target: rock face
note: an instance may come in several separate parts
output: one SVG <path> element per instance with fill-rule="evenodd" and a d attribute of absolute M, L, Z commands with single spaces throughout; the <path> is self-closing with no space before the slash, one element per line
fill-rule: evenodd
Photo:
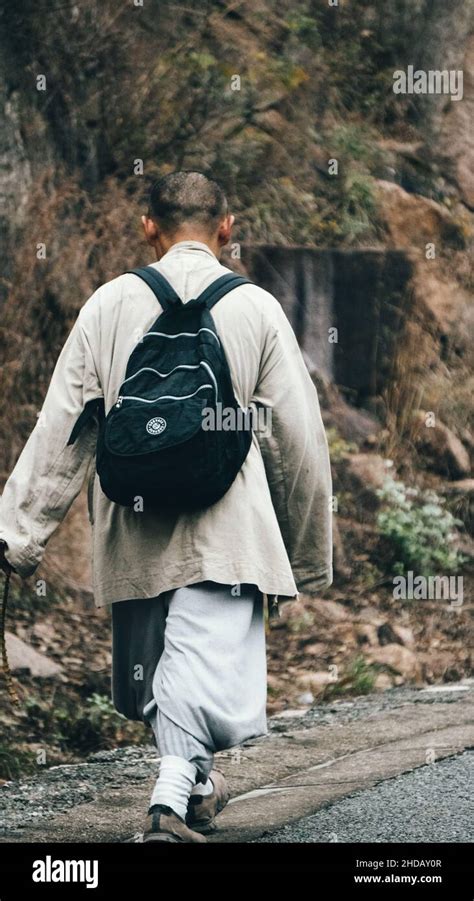
<path fill-rule="evenodd" d="M 22 223 L 25 210 L 25 205 L 31 180 L 31 171 L 21 133 L 18 119 L 17 104 L 18 99 L 14 93 L 9 95 L 0 69 L 0 232 L 0 247 L 3 251 L 7 250 L 15 228 Z M 10 276 L 10 255 L 7 251 L 2 256 L 4 260 L 3 269 L 3 278 Z"/>
<path fill-rule="evenodd" d="M 397 247 L 405 247 L 410 250 L 415 249 L 422 251 L 427 243 L 455 245 L 461 242 L 462 238 L 458 228 L 454 223 L 447 208 L 428 198 L 410 193 L 398 185 L 390 182 L 379 180 L 377 184 L 381 212 L 391 239 Z"/>
<path fill-rule="evenodd" d="M 469 455 L 463 444 L 451 430 L 442 423 L 437 420 L 434 426 L 427 426 L 427 414 L 421 410 L 417 412 L 414 423 L 413 439 L 416 446 L 422 455 L 428 467 L 438 473 L 451 479 L 460 479 L 469 475 L 471 470 Z"/>
<path fill-rule="evenodd" d="M 261 245 L 257 247 L 244 245 L 242 259 L 250 277 L 277 297 L 290 321 L 297 338 L 309 361 L 320 374 L 332 382 L 334 375 L 334 344 L 329 342 L 329 329 L 335 325 L 334 296 L 334 260 L 332 251 L 321 251 L 298 247 L 291 248 L 282 246 Z"/>
<path fill-rule="evenodd" d="M 463 201 L 470 209 L 474 210 L 474 51 L 474 34 L 467 41 L 462 67 L 464 75 L 464 92 L 463 101 L 451 104 L 445 112 L 441 133 L 440 150 L 448 157 L 451 162 L 455 179 Z"/>
<path fill-rule="evenodd" d="M 416 62 L 416 66 L 424 70 L 435 69 L 462 69 L 465 61 L 466 39 L 472 31 L 474 23 L 474 9 L 471 0 L 452 0 L 448 3 L 444 0 L 411 0 L 400 4 L 388 4 L 395 19 L 394 25 L 399 28 L 403 26 L 400 16 L 400 5 L 404 8 L 407 31 L 407 58 Z M 446 95 L 438 94 L 415 95 L 415 101 L 418 112 L 433 132 L 437 132 L 441 120 L 452 107 L 459 106 L 460 102 L 447 101 Z M 385 27 L 389 26 L 389 22 L 385 19 Z"/>
<path fill-rule="evenodd" d="M 276 296 L 281 303 L 293 327 L 310 369 L 324 378 L 334 382 L 346 391 L 351 401 L 361 405 L 378 394 L 389 381 L 394 357 L 410 311 L 411 297 L 407 287 L 413 272 L 412 264 L 403 251 L 358 250 L 348 251 L 262 245 L 243 245 L 242 261 L 248 276 Z"/>

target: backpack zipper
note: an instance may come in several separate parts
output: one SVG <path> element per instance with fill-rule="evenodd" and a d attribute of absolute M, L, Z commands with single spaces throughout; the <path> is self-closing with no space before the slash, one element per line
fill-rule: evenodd
<path fill-rule="evenodd" d="M 149 371 L 154 373 L 162 377 L 167 377 L 177 370 L 182 368 L 189 369 L 197 369 L 202 364 L 179 364 L 167 373 L 163 373 L 158 370 L 151 367 L 143 367 L 135 373 L 124 380 L 123 384 L 135 378 L 139 374 L 145 371 Z"/>
<path fill-rule="evenodd" d="M 213 371 L 207 362 L 203 361 L 201 361 L 199 365 L 205 368 L 209 375 L 212 379 L 215 391 L 216 396 L 216 400 L 217 402 L 218 395 L 218 391 L 217 382 Z"/>
<path fill-rule="evenodd" d="M 146 338 L 151 335 L 155 336 L 159 336 L 167 338 L 172 339 L 183 336 L 197 337 L 202 331 L 208 332 L 212 335 L 220 346 L 221 346 L 220 340 L 216 333 L 210 329 L 206 327 L 201 327 L 198 331 L 194 333 L 188 332 L 184 332 L 173 334 L 152 331 L 145 333 L 135 346 L 136 347 Z"/>
<path fill-rule="evenodd" d="M 213 382 L 213 386 L 206 384 L 199 387 L 193 394 L 179 397 L 170 395 L 148 400 L 134 396 L 119 396 L 115 405 L 116 408 L 120 408 L 124 399 L 131 399 L 140 400 L 143 402 L 153 402 L 162 399 L 186 399 L 192 397 L 200 390 L 205 387 L 214 387 L 216 398 L 218 397 L 218 391 L 216 378 L 210 366 L 204 360 L 197 364 L 181 364 L 173 369 L 170 373 L 164 374 L 150 367 L 144 367 L 131 376 L 124 380 L 123 384 L 132 379 L 142 371 L 152 371 L 163 377 L 170 374 L 180 368 L 195 369 L 203 366 L 211 377 Z"/>
<path fill-rule="evenodd" d="M 217 398 L 218 393 L 217 384 L 214 373 L 209 365 L 204 361 L 200 361 L 200 364 L 180 364 L 167 373 L 163 373 L 151 367 L 143 367 L 135 373 L 123 381 L 123 385 L 134 378 L 143 371 L 148 371 L 153 372 L 163 378 L 167 377 L 177 370 L 182 369 L 197 369 L 201 366 L 203 366 L 213 380 Z"/>
<path fill-rule="evenodd" d="M 119 409 L 122 405 L 124 399 L 131 399 L 145 403 L 153 403 L 157 401 L 169 399 L 176 400 L 181 400 L 188 399 L 195 396 L 198 392 L 204 388 L 213 388 L 213 384 L 207 383 L 202 385 L 191 394 L 183 396 L 166 395 L 157 397 L 153 399 L 146 399 L 135 396 L 123 395 L 118 397 L 117 401 L 114 406 Z"/>

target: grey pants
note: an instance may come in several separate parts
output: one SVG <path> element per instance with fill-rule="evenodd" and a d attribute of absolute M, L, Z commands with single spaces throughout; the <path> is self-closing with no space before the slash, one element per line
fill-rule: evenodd
<path fill-rule="evenodd" d="M 152 728 L 155 741 L 160 757 L 170 755 L 182 757 L 197 766 L 198 774 L 196 780 L 205 784 L 213 765 L 214 756 L 213 752 L 190 734 L 167 717 L 162 711 L 155 709 L 149 721 Z"/>
<path fill-rule="evenodd" d="M 237 588 L 208 581 L 169 591 L 153 598 L 127 600 L 112 604 L 112 699 L 117 710 L 129 719 L 140 720 L 151 726 L 160 755 L 171 754 L 184 757 L 196 763 L 199 781 L 205 782 L 212 766 L 214 752 L 239 744 L 246 739 L 267 733 L 266 706 L 266 655 L 263 595 L 255 585 L 242 585 Z"/>

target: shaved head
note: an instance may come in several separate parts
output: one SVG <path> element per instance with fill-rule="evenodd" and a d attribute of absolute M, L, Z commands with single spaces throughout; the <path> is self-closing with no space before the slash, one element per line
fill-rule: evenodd
<path fill-rule="evenodd" d="M 193 225 L 211 234 L 216 230 L 220 222 L 228 213 L 228 206 L 224 192 L 215 180 L 198 171 L 182 170 L 165 176 L 156 181 L 151 190 L 148 214 L 166 234 L 173 235 L 186 225 Z"/>

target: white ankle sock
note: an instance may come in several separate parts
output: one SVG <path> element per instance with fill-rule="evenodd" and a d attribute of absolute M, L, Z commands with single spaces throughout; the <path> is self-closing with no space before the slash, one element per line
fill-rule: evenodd
<path fill-rule="evenodd" d="M 197 767 L 185 759 L 174 755 L 166 755 L 161 758 L 159 774 L 151 798 L 149 806 L 156 804 L 163 804 L 172 808 L 183 820 L 185 819 L 189 797 L 196 780 Z"/>
<path fill-rule="evenodd" d="M 204 785 L 202 782 L 196 783 L 191 792 L 192 795 L 201 795 L 206 796 L 212 793 L 214 786 L 211 779 L 209 777 Z"/>

